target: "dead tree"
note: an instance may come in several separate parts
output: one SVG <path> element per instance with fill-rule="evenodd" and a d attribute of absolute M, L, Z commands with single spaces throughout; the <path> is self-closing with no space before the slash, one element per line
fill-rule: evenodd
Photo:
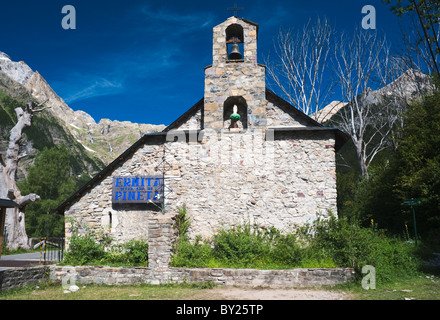
<path fill-rule="evenodd" d="M 318 121 L 320 117 L 324 117 L 327 115 L 317 112 L 325 106 L 330 105 L 336 81 L 332 81 L 333 73 L 329 69 L 331 66 L 331 58 L 336 50 L 335 43 L 335 30 L 331 25 L 326 18 L 317 18 L 314 22 L 310 21 L 300 30 L 296 32 L 290 31 L 280 31 L 279 35 L 275 42 L 274 46 L 275 56 L 273 60 L 267 59 L 266 64 L 269 77 L 282 92 L 288 102 L 306 114 Z M 337 107 L 338 103 L 334 103 L 332 109 Z M 326 112 L 332 112 L 327 109 Z"/>
<path fill-rule="evenodd" d="M 382 88 L 395 80 L 397 75 L 389 53 L 386 40 L 375 33 L 356 31 L 351 40 L 342 35 L 335 59 L 335 73 L 339 80 L 341 95 L 347 98 L 347 104 L 340 113 L 338 119 L 338 126 L 350 136 L 354 145 L 359 166 L 363 177 L 368 178 L 368 170 L 369 166 L 377 154 L 389 146 L 389 138 L 398 118 L 395 101 L 385 97 L 391 95 L 380 90 L 374 91 L 372 87 Z M 389 91 L 393 87 L 388 87 Z"/>
<path fill-rule="evenodd" d="M 16 107 L 15 112 L 17 116 L 17 122 L 10 132 L 8 146 L 7 150 L 4 154 L 0 154 L 0 198 L 6 198 L 14 201 L 20 206 L 17 208 L 11 208 L 7 209 L 5 223 L 8 235 L 7 240 L 7 245 L 11 250 L 15 250 L 21 247 L 29 250 L 28 237 L 25 228 L 25 207 L 41 198 L 37 195 L 32 193 L 25 196 L 21 195 L 20 191 L 16 183 L 15 178 L 19 160 L 25 156 L 19 154 L 20 144 L 23 137 L 23 133 L 25 129 L 31 126 L 32 118 L 35 113 L 45 110 L 47 107 L 36 109 L 46 102 L 36 106 L 34 102 L 29 101 L 24 109 Z"/>

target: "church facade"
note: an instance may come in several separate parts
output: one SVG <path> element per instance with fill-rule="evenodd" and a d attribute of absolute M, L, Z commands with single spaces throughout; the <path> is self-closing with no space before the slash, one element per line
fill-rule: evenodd
<path fill-rule="evenodd" d="M 145 135 L 56 209 L 56 213 L 64 215 L 94 230 L 102 230 L 118 241 L 147 238 L 150 218 L 156 216 L 175 216 L 180 208 L 185 206 L 190 220 L 189 236 L 193 238 L 198 235 L 208 239 L 220 229 L 246 223 L 263 227 L 275 227 L 282 231 L 290 231 L 297 226 L 327 216 L 331 212 L 337 216 L 336 169 L 335 153 L 349 138 L 338 129 L 325 127 L 315 121 L 266 88 L 265 77 L 265 67 L 257 62 L 257 47 L 258 25 L 250 21 L 233 16 L 213 28 L 213 64 L 205 68 L 205 88 L 204 97 L 162 132 Z M 66 238 L 70 236 L 71 219 L 66 222 Z"/>

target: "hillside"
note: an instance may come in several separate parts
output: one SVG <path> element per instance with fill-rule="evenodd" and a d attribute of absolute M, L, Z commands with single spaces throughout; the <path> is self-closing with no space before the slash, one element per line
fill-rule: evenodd
<path fill-rule="evenodd" d="M 6 150 L 9 132 L 16 122 L 15 107 L 24 107 L 26 101 L 31 99 L 39 103 L 47 100 L 45 106 L 51 107 L 34 116 L 32 126 L 26 131 L 21 148 L 20 153 L 26 155 L 20 162 L 17 179 L 22 180 L 26 175 L 27 168 L 33 163 L 33 159 L 39 150 L 56 145 L 65 144 L 75 155 L 72 173 L 78 175 L 85 173 L 90 176 L 97 172 L 125 150 L 145 133 L 160 131 L 164 129 L 165 125 L 136 124 L 138 123 L 113 121 L 108 119 L 101 119 L 98 123 L 88 114 L 82 110 L 73 111 L 62 98 L 58 96 L 38 71 L 33 71 L 25 62 L 13 62 L 7 54 L 0 52 L 0 153 Z"/>
<path fill-rule="evenodd" d="M 65 127 L 64 123 L 55 117 L 48 111 L 46 110 L 35 115 L 33 119 L 32 126 L 25 131 L 21 145 L 20 154 L 24 156 L 20 161 L 16 179 L 21 180 L 26 176 L 27 170 L 32 164 L 35 155 L 46 147 L 50 148 L 55 145 L 65 144 L 71 150 L 74 155 L 74 159 L 72 159 L 72 174 L 79 175 L 83 173 L 90 175 L 98 171 L 104 165 L 102 161 L 95 157 L 88 155 L 84 148 Z M 9 136 L 9 132 L 17 121 L 14 109 L 18 107 L 24 108 L 26 101 L 32 98 L 23 86 L 9 78 L 0 70 L 0 153 L 6 152 Z"/>

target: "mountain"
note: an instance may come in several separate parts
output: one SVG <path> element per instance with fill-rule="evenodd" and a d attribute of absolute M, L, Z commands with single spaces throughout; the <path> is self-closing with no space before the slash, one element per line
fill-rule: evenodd
<path fill-rule="evenodd" d="M 0 52 L 0 69 L 5 73 L 12 79 L 16 81 L 21 84 L 24 84 L 32 77 L 33 73 L 32 69 L 23 61 L 17 62 L 12 61 L 6 53 Z"/>
<path fill-rule="evenodd" d="M 369 90 L 366 99 L 371 106 L 370 112 L 380 118 L 382 111 L 389 107 L 388 114 L 391 119 L 400 119 L 407 109 L 408 105 L 419 102 L 426 92 L 431 92 L 433 88 L 431 77 L 419 71 L 413 69 L 409 69 L 403 73 L 393 81 L 384 87 L 373 90 Z M 336 127 L 349 133 L 351 124 L 349 120 L 343 121 L 344 116 L 349 117 L 350 115 L 347 102 L 334 101 L 329 104 L 319 111 L 319 120 L 323 125 L 331 127 Z M 359 165 L 355 147 L 351 138 L 339 151 L 337 159 L 337 167 L 339 172 L 350 172 L 350 168 L 358 169 Z M 367 126 L 364 136 L 364 141 L 370 141 L 370 149 L 381 141 L 379 135 L 370 140 L 375 131 L 371 126 Z M 379 162 L 382 157 L 386 158 L 388 152 L 396 147 L 395 135 L 387 141 L 389 148 L 381 151 L 379 155 L 374 158 Z M 402 121 L 396 121 L 394 126 L 402 126 Z M 384 125 L 383 130 L 388 129 L 387 125 Z M 356 112 L 353 116 L 357 119 Z M 392 101 L 394 103 L 388 104 Z"/>
<path fill-rule="evenodd" d="M 20 153 L 28 155 L 19 162 L 18 179 L 24 178 L 27 168 L 33 163 L 33 159 L 37 152 L 45 147 L 64 144 L 70 148 L 75 156 L 73 173 L 79 175 L 83 173 L 93 175 L 108 164 L 146 133 L 161 131 L 166 127 L 162 125 L 140 124 L 126 121 L 122 122 L 108 119 L 101 119 L 98 123 L 86 112 L 79 110 L 74 111 L 56 93 L 38 71 L 34 71 L 24 62 L 13 62 L 7 54 L 0 52 L 0 153 L 6 150 L 9 132 L 16 121 L 14 109 L 19 106 L 24 107 L 27 100 L 31 99 L 39 103 L 46 101 L 44 105 L 51 107 L 34 116 L 32 125 L 25 133 Z"/>
<path fill-rule="evenodd" d="M 367 98 L 369 102 L 375 104 L 380 102 L 381 97 L 388 96 L 396 96 L 396 95 L 410 103 L 418 100 L 422 95 L 425 90 L 432 91 L 432 84 L 429 76 L 417 70 L 410 69 L 402 73 L 398 78 L 387 85 L 376 90 L 373 90 L 369 93 Z M 326 123 L 330 120 L 335 120 L 335 116 L 349 103 L 338 101 L 333 101 L 318 111 L 318 121 L 322 123 Z"/>

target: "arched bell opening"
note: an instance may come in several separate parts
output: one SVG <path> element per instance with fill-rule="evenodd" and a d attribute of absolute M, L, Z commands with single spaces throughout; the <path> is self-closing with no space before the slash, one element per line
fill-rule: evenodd
<path fill-rule="evenodd" d="M 239 60 L 243 60 L 244 44 L 243 27 L 238 24 L 232 24 L 226 28 L 226 42 L 228 58 L 229 61 Z"/>

